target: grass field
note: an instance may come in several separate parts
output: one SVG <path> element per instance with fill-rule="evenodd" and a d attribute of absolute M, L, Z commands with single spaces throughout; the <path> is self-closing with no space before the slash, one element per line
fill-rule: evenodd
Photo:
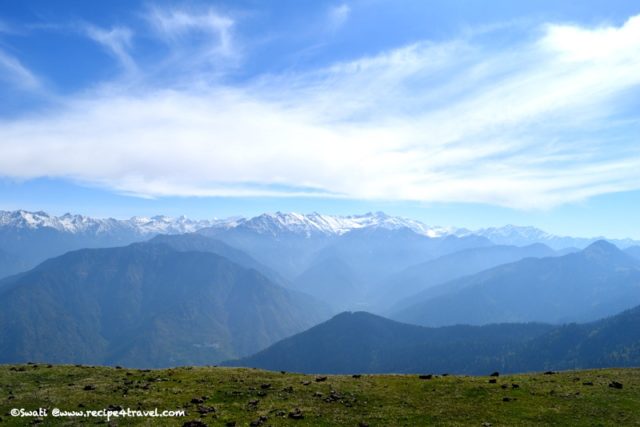
<path fill-rule="evenodd" d="M 211 367 L 181 368 L 148 371 L 99 367 L 39 365 L 0 365 L 0 425 L 28 425 L 39 422 L 43 425 L 183 425 L 194 420 L 210 426 L 282 425 L 293 426 L 408 426 L 441 425 L 502 426 L 533 425 L 640 426 L 640 369 L 614 369 L 490 377 L 434 376 L 430 379 L 422 379 L 417 375 L 393 375 L 329 376 L 324 380 L 315 376 L 245 369 Z M 108 410 L 186 410 L 186 416 L 166 418 L 102 417 L 52 417 L 54 407 L 64 411 Z M 11 417 L 12 408 L 30 410 L 47 409 L 47 417 Z"/>

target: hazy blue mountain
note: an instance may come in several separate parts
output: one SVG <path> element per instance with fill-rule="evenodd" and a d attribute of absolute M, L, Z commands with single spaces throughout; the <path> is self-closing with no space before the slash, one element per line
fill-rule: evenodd
<path fill-rule="evenodd" d="M 328 321 L 292 337 L 285 339 L 250 357 L 224 363 L 233 366 L 244 366 L 275 370 L 311 373 L 434 373 L 485 374 L 504 369 L 504 356 L 527 341 L 551 330 L 552 326 L 539 324 L 517 325 L 492 325 L 480 327 L 458 326 L 439 328 L 429 328 L 400 323 L 364 312 L 349 313 L 345 311 Z"/>
<path fill-rule="evenodd" d="M 635 258 L 640 259 L 640 246 L 632 246 L 625 249 L 625 253 L 626 253 L 634 257 Z"/>
<path fill-rule="evenodd" d="M 588 321 L 611 315 L 640 304 L 640 262 L 621 251 L 615 246 L 605 241 L 598 241 L 582 251 L 560 257 L 530 258 L 497 267 L 441 285 L 447 288 L 449 292 L 429 295 L 429 290 L 414 296 L 415 304 L 392 314 L 392 318 L 410 323 L 432 326 L 459 324 L 472 324 L 476 325 L 503 322 L 526 322 L 535 321 L 553 323 L 562 323 L 574 321 Z"/>
<path fill-rule="evenodd" d="M 482 271 L 499 265 L 514 262 L 529 257 L 537 258 L 554 256 L 555 252 L 546 246 L 539 243 L 523 247 L 498 245 L 467 249 L 443 256 L 426 262 L 411 266 L 391 276 L 379 283 L 374 291 L 375 307 L 379 310 L 386 310 L 400 302 L 396 309 L 409 305 L 415 301 L 413 297 L 420 292 L 446 282 Z M 446 293 L 446 287 L 442 287 L 442 291 Z"/>
<path fill-rule="evenodd" d="M 178 251 L 164 244 L 138 243 L 126 247 L 78 250 L 47 261 L 28 272 L 0 281 L 0 363 L 35 361 L 63 363 L 112 364 L 143 367 L 154 367 L 193 364 L 211 364 L 221 360 L 252 353 L 278 340 L 303 330 L 327 318 L 329 314 L 323 305 L 309 297 L 276 285 L 254 269 L 246 269 L 216 254 L 204 252 Z"/>
<path fill-rule="evenodd" d="M 380 279 L 405 269 L 410 265 L 437 257 L 441 255 L 472 247 L 480 247 L 492 245 L 487 239 L 470 236 L 462 238 L 451 236 L 433 238 L 419 234 L 408 228 L 387 229 L 383 228 L 364 228 L 350 231 L 336 239 L 316 254 L 312 264 L 293 281 L 296 288 L 323 299 L 339 309 L 356 308 L 363 309 L 371 306 L 371 296 Z"/>
<path fill-rule="evenodd" d="M 294 336 L 283 340 L 254 355 L 224 364 L 309 373 L 447 373 L 485 375 L 496 370 L 503 373 L 518 372 L 636 366 L 640 365 L 640 306 L 612 317 L 586 324 L 574 324 L 559 326 L 540 324 L 497 324 L 482 326 L 455 326 L 430 328 L 400 323 L 367 313 L 342 313 L 326 322 Z"/>
<path fill-rule="evenodd" d="M 187 234 L 165 235 L 159 235 L 151 239 L 149 242 L 154 243 L 166 244 L 176 250 L 181 251 L 209 252 L 222 256 L 235 263 L 243 267 L 257 270 L 266 277 L 278 284 L 285 285 L 287 284 L 284 278 L 272 269 L 258 262 L 254 258 L 242 251 L 232 247 L 221 241 L 196 233 L 185 233 Z"/>

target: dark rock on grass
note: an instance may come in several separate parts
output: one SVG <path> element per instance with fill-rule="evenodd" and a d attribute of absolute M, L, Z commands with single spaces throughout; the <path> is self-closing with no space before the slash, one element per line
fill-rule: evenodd
<path fill-rule="evenodd" d="M 263 397 L 267 395 L 267 393 L 265 391 L 261 390 L 262 391 L 258 391 L 257 394 L 258 396 Z"/>
<path fill-rule="evenodd" d="M 311 382 L 309 381 L 304 381 L 301 383 L 305 386 L 307 386 L 311 384 Z"/>
<path fill-rule="evenodd" d="M 419 379 L 424 380 L 429 380 L 433 378 L 433 375 L 429 374 L 425 375 L 419 375 Z"/>
<path fill-rule="evenodd" d="M 225 423 L 225 427 L 236 427 L 236 421 L 229 421 Z"/>
<path fill-rule="evenodd" d="M 510 386 L 514 389 L 518 389 L 520 386 L 518 384 L 514 383 Z"/>
<path fill-rule="evenodd" d="M 358 425 L 358 427 L 369 427 L 369 424 L 365 422 L 360 422 Z"/>
<path fill-rule="evenodd" d="M 318 398 L 322 398 L 324 396 L 323 393 L 319 392 L 315 392 L 314 395 L 314 397 Z"/>
<path fill-rule="evenodd" d="M 508 386 L 506 384 L 502 384 L 501 387 L 503 389 L 507 389 Z"/>
<path fill-rule="evenodd" d="M 215 413 L 217 408 L 208 406 L 201 405 L 197 407 L 197 412 L 201 414 L 201 415 L 205 415 L 211 413 Z"/>
<path fill-rule="evenodd" d="M 315 381 L 318 382 L 323 382 L 327 380 L 327 376 L 319 376 L 315 378 Z"/>
<path fill-rule="evenodd" d="M 353 374 L 352 377 L 353 378 L 357 379 L 361 378 L 361 374 Z"/>
<path fill-rule="evenodd" d="M 281 410 L 277 410 L 275 413 L 276 416 L 279 417 L 285 417 L 287 415 L 286 412 L 287 411 Z"/>
<path fill-rule="evenodd" d="M 594 384 L 593 382 L 589 381 L 585 382 L 583 382 L 583 385 L 586 386 L 593 386 Z"/>
<path fill-rule="evenodd" d="M 186 422 L 185 422 L 182 427 L 208 427 L 208 425 L 203 422 L 199 420 L 191 420 Z"/>
<path fill-rule="evenodd" d="M 83 387 L 84 392 L 85 391 L 89 391 L 96 390 L 96 387 L 93 385 L 90 384 Z"/>
<path fill-rule="evenodd" d="M 123 407 L 118 405 L 114 405 L 110 404 L 106 409 L 112 411 L 119 411 L 123 410 Z"/>
<path fill-rule="evenodd" d="M 618 389 L 622 389 L 623 388 L 623 384 L 617 381 L 612 381 L 609 385 L 610 388 Z"/>
<path fill-rule="evenodd" d="M 260 387 L 262 389 L 267 389 L 271 388 L 271 384 L 269 383 L 263 383 L 265 384 L 261 384 Z"/>
<path fill-rule="evenodd" d="M 516 400 L 515 398 L 507 397 L 503 397 L 502 401 L 505 402 L 510 402 Z"/>
<path fill-rule="evenodd" d="M 500 376 L 499 372 L 496 371 L 496 372 L 491 373 L 490 376 L 493 377 L 498 377 Z"/>
<path fill-rule="evenodd" d="M 284 371 L 280 371 L 280 373 L 284 375 L 285 374 L 288 372 Z"/>
<path fill-rule="evenodd" d="M 249 425 L 252 427 L 257 427 L 262 425 L 269 419 L 265 416 L 260 416 L 258 419 L 251 421 Z"/>
<path fill-rule="evenodd" d="M 490 378 L 488 382 L 492 384 L 496 384 L 497 383 L 497 379 L 493 378 L 491 380 Z"/>
<path fill-rule="evenodd" d="M 200 404 L 204 403 L 204 399 L 196 397 L 191 399 L 190 403 L 195 404 Z"/>
<path fill-rule="evenodd" d="M 284 388 L 281 390 L 288 393 L 293 393 L 294 391 L 293 387 L 292 386 L 288 386 Z"/>
<path fill-rule="evenodd" d="M 248 406 L 251 407 L 256 408 L 260 401 L 256 399 L 257 400 L 252 400 L 248 402 Z"/>
<path fill-rule="evenodd" d="M 553 371 L 547 371 L 543 373 L 545 374 L 543 375 L 554 375 L 557 373 Z"/>
<path fill-rule="evenodd" d="M 442 377 L 446 377 L 450 375 L 449 373 L 444 373 L 443 372 Z"/>
<path fill-rule="evenodd" d="M 304 416 L 302 412 L 299 408 L 296 408 L 289 412 L 288 417 L 295 420 L 299 420 L 304 418 Z"/>

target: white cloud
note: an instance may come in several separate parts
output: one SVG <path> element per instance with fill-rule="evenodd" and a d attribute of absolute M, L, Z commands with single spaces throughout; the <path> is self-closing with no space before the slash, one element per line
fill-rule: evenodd
<path fill-rule="evenodd" d="M 0 175 L 26 179 L 42 176 L 63 177 L 142 196 L 189 195 L 245 196 L 249 195 L 310 196 L 397 200 L 481 202 L 521 208 L 546 208 L 610 192 L 640 189 L 640 151 L 636 139 L 639 122 L 627 105 L 636 99 L 640 83 L 640 37 L 631 37 L 640 30 L 640 20 L 636 16 L 620 27 L 585 28 L 571 25 L 548 25 L 538 39 L 497 51 L 472 38 L 440 43 L 420 43 L 311 72 L 263 76 L 243 85 L 188 84 L 199 76 L 187 74 L 173 88 L 117 89 L 117 85 L 72 99 L 65 107 L 49 114 L 0 123 Z M 168 41 L 195 30 L 212 35 L 215 50 L 224 45 L 222 32 L 230 30 L 233 22 L 217 21 L 219 15 L 196 16 L 179 12 L 158 12 L 153 22 Z"/>
<path fill-rule="evenodd" d="M 115 27 L 109 30 L 102 29 L 92 25 L 86 25 L 84 28 L 86 35 L 101 45 L 120 62 L 124 69 L 129 72 L 133 72 L 137 69 L 135 62 L 129 53 L 131 46 L 131 42 L 133 34 L 130 29 L 123 27 Z"/>

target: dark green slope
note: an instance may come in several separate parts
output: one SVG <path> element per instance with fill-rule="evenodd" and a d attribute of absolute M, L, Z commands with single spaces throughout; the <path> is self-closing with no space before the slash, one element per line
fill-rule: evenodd
<path fill-rule="evenodd" d="M 318 373 L 376 373 L 449 372 L 469 374 L 486 374 L 492 371 L 506 369 L 505 356 L 525 341 L 551 330 L 551 326 L 539 324 L 513 325 L 491 325 L 482 327 L 458 326 L 439 328 L 428 328 L 400 323 L 364 312 L 349 313 L 345 312 L 320 325 L 282 341 L 250 357 L 225 363 L 232 366 L 244 366 L 275 370 Z"/>
<path fill-rule="evenodd" d="M 225 363 L 229 365 L 313 373 L 426 373 L 487 374 L 492 371 L 515 372 L 640 366 L 640 306 L 612 317 L 588 324 L 557 326 L 538 324 L 500 324 L 477 327 L 461 326 L 430 328 L 404 324 L 366 313 L 343 313 L 326 322 L 299 334 L 281 341 L 255 355 Z"/>
<path fill-rule="evenodd" d="M 640 304 L 640 262 L 605 241 L 599 241 L 580 252 L 563 256 L 538 259 L 528 258 L 515 263 L 504 265 L 441 285 L 437 294 L 429 294 L 432 290 L 413 296 L 415 304 L 390 315 L 395 320 L 428 326 L 440 326 L 454 324 L 483 324 L 505 322 L 528 322 L 532 321 L 552 323 L 585 322 L 609 316 Z"/>
<path fill-rule="evenodd" d="M 608 318 L 587 324 L 572 324 L 558 327 L 526 344 L 513 358 L 511 363 L 514 370 L 576 369 L 614 367 L 635 367 L 640 366 L 640 306 Z"/>
<path fill-rule="evenodd" d="M 309 297 L 275 285 L 257 271 L 243 268 L 221 256 L 210 253 L 177 251 L 165 245 L 144 243 L 119 248 L 80 250 L 47 261 L 27 273 L 0 281 L 0 361 L 5 363 L 31 360 L 61 363 L 119 364 L 130 366 L 153 367 L 192 364 L 211 364 L 223 359 L 248 354 L 326 319 L 327 311 Z"/>

